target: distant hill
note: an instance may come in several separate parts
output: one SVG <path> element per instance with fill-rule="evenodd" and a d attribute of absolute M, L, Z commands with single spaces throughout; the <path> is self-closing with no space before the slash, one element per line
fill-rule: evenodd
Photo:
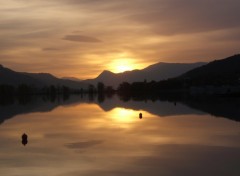
<path fill-rule="evenodd" d="M 16 86 L 23 83 L 32 85 L 41 86 L 45 84 L 41 81 L 34 78 L 29 75 L 18 72 L 16 72 L 7 68 L 6 68 L 1 65 L 0 66 L 0 84 L 8 84 Z"/>
<path fill-rule="evenodd" d="M 33 85 L 37 87 L 48 86 L 52 85 L 67 86 L 71 88 L 85 88 L 88 86 L 83 83 L 75 81 L 63 79 L 58 78 L 48 73 L 33 73 L 17 72 L 10 69 L 6 68 L 1 65 L 0 66 L 0 84 L 6 84 L 10 85 L 17 86 L 21 84 Z"/>
<path fill-rule="evenodd" d="M 207 64 L 191 70 L 180 76 L 180 78 L 189 79 L 196 83 L 201 84 L 212 84 L 216 83 L 217 84 L 231 84 L 236 83 L 240 81 L 240 54 L 238 54 L 227 58 L 213 61 Z"/>
<path fill-rule="evenodd" d="M 161 62 L 147 67 L 145 69 L 139 70 L 128 71 L 121 73 L 116 74 L 109 71 L 103 71 L 97 78 L 84 81 L 86 83 L 97 84 L 98 82 L 102 82 L 106 85 L 108 85 L 112 86 L 116 88 L 120 83 L 125 82 L 129 82 L 129 83 L 141 81 L 147 80 L 145 81 L 150 81 L 155 80 L 153 81 L 158 81 L 170 78 L 176 77 L 192 69 L 207 64 L 202 62 L 194 63 L 165 63 Z"/>
<path fill-rule="evenodd" d="M 67 80 L 78 81 L 79 82 L 84 80 L 78 78 L 72 77 L 62 77 L 61 79 Z"/>

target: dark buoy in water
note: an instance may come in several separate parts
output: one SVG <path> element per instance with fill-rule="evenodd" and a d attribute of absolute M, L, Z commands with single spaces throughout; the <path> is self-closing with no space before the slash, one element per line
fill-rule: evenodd
<path fill-rule="evenodd" d="M 24 133 L 22 136 L 22 144 L 25 146 L 28 142 L 28 138 L 27 134 Z"/>
<path fill-rule="evenodd" d="M 139 113 L 139 119 L 142 119 L 142 113 Z"/>

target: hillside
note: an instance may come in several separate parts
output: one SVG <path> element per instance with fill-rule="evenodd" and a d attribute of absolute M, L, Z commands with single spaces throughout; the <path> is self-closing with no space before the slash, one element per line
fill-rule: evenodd
<path fill-rule="evenodd" d="M 10 69 L 6 68 L 1 65 L 0 66 L 0 84 L 6 84 L 10 85 L 17 86 L 21 84 L 33 85 L 37 87 L 49 86 L 51 85 L 60 86 L 64 86 L 62 85 L 72 88 L 85 88 L 88 86 L 83 83 L 75 81 L 64 79 L 60 79 L 48 73 L 33 73 L 17 72 Z"/>
<path fill-rule="evenodd" d="M 39 86 L 43 86 L 44 84 L 43 82 L 37 79 L 32 77 L 29 75 L 17 72 L 14 71 L 4 67 L 1 64 L 0 66 L 0 84 L 7 84 L 11 85 L 16 86 L 20 84 L 26 84 Z"/>
<path fill-rule="evenodd" d="M 188 79 L 194 82 L 194 83 L 203 84 L 234 84 L 238 82 L 239 82 L 240 76 L 240 55 L 238 54 L 239 55 L 234 55 L 224 59 L 218 60 L 213 61 L 207 64 L 189 71 L 186 73 L 180 76 L 180 78 Z"/>

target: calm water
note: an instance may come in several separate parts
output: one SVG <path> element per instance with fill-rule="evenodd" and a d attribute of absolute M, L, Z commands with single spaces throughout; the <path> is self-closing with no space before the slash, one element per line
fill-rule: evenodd
<path fill-rule="evenodd" d="M 177 176 L 194 176 L 240 176 L 240 123 L 235 119 L 240 116 L 239 100 L 216 102 L 207 104 L 200 101 L 187 101 L 183 102 L 167 101 L 134 101 L 122 102 L 116 96 L 99 104 L 86 98 L 75 97 L 64 102 L 60 100 L 52 102 L 37 100 L 24 104 L 17 103 L 0 106 L 1 119 L 0 130 L 0 176 L 7 176 L 101 176 Z M 28 134 L 28 144 L 24 147 L 21 142 L 21 136 L 24 132 Z M 143 113 L 143 118 L 139 119 L 139 112 Z"/>

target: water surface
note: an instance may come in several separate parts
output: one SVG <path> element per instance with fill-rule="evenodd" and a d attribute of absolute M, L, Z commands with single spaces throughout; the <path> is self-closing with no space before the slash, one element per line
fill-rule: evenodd
<path fill-rule="evenodd" d="M 39 99 L 24 105 L 17 103 L 9 105 L 0 106 L 1 117 L 0 132 L 0 150 L 0 174 L 6 176 L 40 176 L 44 175 L 55 176 L 113 176 L 154 176 L 197 175 L 240 176 L 240 123 L 230 118 L 239 115 L 238 105 L 233 109 L 226 106 L 223 114 L 219 109 L 220 117 L 213 116 L 217 111 L 210 112 L 201 110 L 199 103 L 192 103 L 191 107 L 188 102 L 154 101 L 132 101 L 124 102 L 115 97 L 100 103 L 82 98 L 76 97 L 65 102 L 61 101 L 45 102 Z M 24 147 L 21 142 L 21 136 L 24 132 L 28 134 L 28 144 Z M 139 119 L 139 112 L 143 113 L 143 118 Z"/>

